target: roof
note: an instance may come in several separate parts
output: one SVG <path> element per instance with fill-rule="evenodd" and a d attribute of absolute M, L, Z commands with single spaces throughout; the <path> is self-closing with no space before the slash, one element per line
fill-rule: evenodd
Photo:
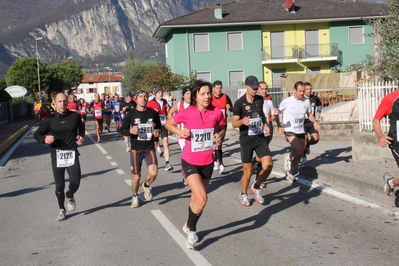
<path fill-rule="evenodd" d="M 389 11 L 386 4 L 373 3 L 348 0 L 295 0 L 295 13 L 288 13 L 283 6 L 285 0 L 237 0 L 226 4 L 222 6 L 223 19 L 219 19 L 215 18 L 213 7 L 208 7 L 161 23 L 157 28 L 153 36 L 155 38 L 162 38 L 166 36 L 172 28 L 201 27 L 206 26 L 211 27 L 241 25 L 261 25 L 281 23 L 289 23 L 324 22 L 339 21 L 358 20 L 364 18 L 380 17 Z"/>
<path fill-rule="evenodd" d="M 119 76 L 113 75 L 109 73 L 104 73 L 102 74 L 91 74 L 85 75 L 84 74 L 82 83 L 99 83 L 104 82 L 102 83 L 109 82 L 119 82 L 123 79 L 122 76 Z"/>

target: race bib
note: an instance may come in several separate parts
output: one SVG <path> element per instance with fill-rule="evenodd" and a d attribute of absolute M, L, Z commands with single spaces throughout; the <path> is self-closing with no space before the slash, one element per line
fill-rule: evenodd
<path fill-rule="evenodd" d="M 166 115 L 164 114 L 159 114 L 160 119 L 161 123 L 161 125 L 165 125 L 166 121 Z"/>
<path fill-rule="evenodd" d="M 80 114 L 86 114 L 86 108 L 81 108 L 80 110 Z"/>
<path fill-rule="evenodd" d="M 248 135 L 257 135 L 263 133 L 262 124 L 261 116 L 257 118 L 250 118 L 250 121 L 248 127 Z"/>
<path fill-rule="evenodd" d="M 138 124 L 138 129 L 139 133 L 138 134 L 138 138 L 136 138 L 140 141 L 147 141 L 151 140 L 152 136 L 152 133 L 154 129 L 153 124 L 149 123 L 141 123 L 143 124 Z"/>
<path fill-rule="evenodd" d="M 300 134 L 304 133 L 304 116 L 296 116 L 295 118 L 294 116 L 293 123 L 293 129 L 294 133 Z"/>
<path fill-rule="evenodd" d="M 100 109 L 101 110 L 96 109 L 98 110 L 94 110 L 94 117 L 97 118 L 102 118 L 102 110 Z"/>
<path fill-rule="evenodd" d="M 210 129 L 195 129 L 191 130 L 191 151 L 194 152 L 206 151 L 212 149 L 213 143 L 213 137 L 214 129 L 212 128 Z"/>
<path fill-rule="evenodd" d="M 57 168 L 69 167 L 70 166 L 74 165 L 75 157 L 75 151 L 73 150 L 56 150 L 56 160 Z"/>
<path fill-rule="evenodd" d="M 117 111 L 119 114 L 120 108 L 119 104 L 118 106 L 115 106 L 116 113 Z"/>

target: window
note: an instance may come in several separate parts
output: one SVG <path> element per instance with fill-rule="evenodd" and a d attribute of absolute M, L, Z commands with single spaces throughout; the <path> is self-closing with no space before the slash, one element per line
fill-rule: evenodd
<path fill-rule="evenodd" d="M 270 39 L 271 37 L 271 59 L 283 59 L 286 57 L 285 52 L 285 37 L 284 32 L 271 32 Z"/>
<path fill-rule="evenodd" d="M 96 93 L 97 91 L 97 89 L 95 88 L 89 88 L 87 93 Z"/>
<path fill-rule="evenodd" d="M 272 87 L 281 87 L 281 74 L 286 73 L 286 69 L 272 69 Z"/>
<path fill-rule="evenodd" d="M 243 39 L 241 31 L 236 33 L 227 33 L 227 36 L 228 50 L 243 50 Z"/>
<path fill-rule="evenodd" d="M 244 72 L 242 71 L 229 71 L 229 86 L 232 87 L 241 87 L 241 89 L 244 85 Z"/>
<path fill-rule="evenodd" d="M 309 74 L 314 73 L 320 73 L 320 67 L 310 67 L 306 68 L 306 73 L 311 73 Z"/>
<path fill-rule="evenodd" d="M 349 43 L 350 45 L 357 44 L 364 44 L 364 29 L 361 25 L 360 27 L 349 27 Z"/>
<path fill-rule="evenodd" d="M 211 73 L 209 72 L 196 72 L 197 78 L 198 79 L 202 79 L 204 81 L 211 82 Z"/>
<path fill-rule="evenodd" d="M 195 34 L 193 35 L 194 39 L 194 51 L 197 52 L 206 52 L 210 50 L 209 47 L 209 35 L 207 34 Z"/>

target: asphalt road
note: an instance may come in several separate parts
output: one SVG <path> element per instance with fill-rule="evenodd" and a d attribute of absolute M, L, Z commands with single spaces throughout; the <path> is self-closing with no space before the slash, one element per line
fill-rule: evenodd
<path fill-rule="evenodd" d="M 35 141 L 31 133 L 18 147 L 5 167 L 0 168 L 0 258 L 0 265 L 240 265 L 396 265 L 399 257 L 396 251 L 399 241 L 395 234 L 398 224 L 397 217 L 389 214 L 382 209 L 369 208 L 322 193 L 316 189 L 290 185 L 278 172 L 273 172 L 263 193 L 266 201 L 262 206 L 254 201 L 251 207 L 241 207 L 237 200 L 240 189 L 241 166 L 238 157 L 231 156 L 224 159 L 228 172 L 223 176 L 215 172 L 209 190 L 209 201 L 197 227 L 200 240 L 195 251 L 187 250 L 184 245 L 184 237 L 180 229 L 186 221 L 190 194 L 181 182 L 179 147 L 171 139 L 172 161 L 175 171 L 164 172 L 164 158 L 159 158 L 160 165 L 158 178 L 153 185 L 154 201 L 145 203 L 141 190 L 140 195 L 144 205 L 137 209 L 130 209 L 131 198 L 129 154 L 125 152 L 123 139 L 117 137 L 115 132 L 105 133 L 101 144 L 95 144 L 89 136 L 95 137 L 93 124 L 90 120 L 87 124 L 88 136 L 80 149 L 83 178 L 80 189 L 75 196 L 77 208 L 74 212 L 67 214 L 67 220 L 60 222 L 55 221 L 58 210 L 54 194 L 54 184 L 50 167 L 49 150 Z"/>

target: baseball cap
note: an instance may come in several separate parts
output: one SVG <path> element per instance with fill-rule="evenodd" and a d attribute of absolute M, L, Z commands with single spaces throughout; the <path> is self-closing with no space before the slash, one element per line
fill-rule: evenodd
<path fill-rule="evenodd" d="M 183 96 L 187 91 L 191 91 L 192 89 L 192 87 L 190 86 L 185 86 L 182 91 L 183 92 Z"/>
<path fill-rule="evenodd" d="M 257 78 L 254 76 L 248 76 L 245 80 L 245 85 L 251 87 L 253 89 L 257 89 L 259 87 L 259 83 Z"/>
<path fill-rule="evenodd" d="M 126 94 L 126 97 L 134 97 L 134 93 L 130 92 Z"/>
<path fill-rule="evenodd" d="M 153 88 L 153 90 L 155 94 L 160 91 L 162 91 L 164 90 L 160 87 L 162 86 L 156 85 L 154 85 Z"/>

